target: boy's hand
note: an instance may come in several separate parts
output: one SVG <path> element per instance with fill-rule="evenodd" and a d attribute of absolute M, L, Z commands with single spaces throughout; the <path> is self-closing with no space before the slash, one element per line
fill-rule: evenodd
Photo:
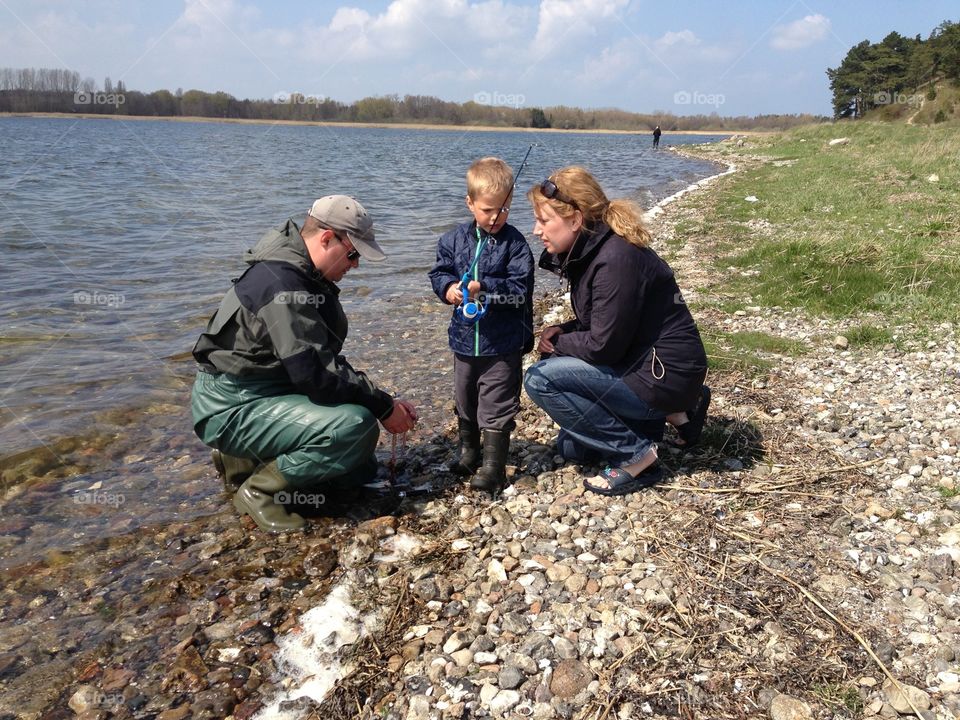
<path fill-rule="evenodd" d="M 482 287 L 480 282 L 476 280 L 473 280 L 469 282 L 467 287 L 470 298 L 476 298 L 478 295 Z"/>
<path fill-rule="evenodd" d="M 453 283 L 448 286 L 445 296 L 447 303 L 454 305 L 460 305 L 463 299 L 462 293 L 460 287 L 461 287 L 460 283 Z"/>

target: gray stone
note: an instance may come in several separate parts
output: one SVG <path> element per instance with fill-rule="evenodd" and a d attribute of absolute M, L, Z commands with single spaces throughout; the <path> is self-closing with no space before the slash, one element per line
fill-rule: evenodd
<path fill-rule="evenodd" d="M 916 687 L 900 683 L 898 689 L 888 680 L 883 686 L 883 691 L 888 703 L 900 714 L 913 713 L 913 705 L 919 710 L 927 710 L 931 706 L 929 695 L 924 691 Z"/>
<path fill-rule="evenodd" d="M 813 716 L 810 707 L 802 700 L 784 694 L 780 694 L 773 698 L 769 710 L 769 714 L 770 720 L 812 720 Z"/>
<path fill-rule="evenodd" d="M 526 678 L 523 672 L 518 667 L 511 665 L 505 665 L 501 670 L 498 677 L 498 683 L 501 689 L 506 689 L 513 690 L 520 686 Z"/>
<path fill-rule="evenodd" d="M 555 655 L 554 647 L 549 638 L 541 633 L 535 632 L 530 635 L 523 644 L 520 652 L 538 662 L 545 659 L 552 659 Z"/>
<path fill-rule="evenodd" d="M 409 701 L 409 705 L 405 720 L 429 720 L 430 712 L 430 701 L 428 697 L 424 695 L 413 695 Z"/>
<path fill-rule="evenodd" d="M 576 660 L 562 660 L 554 670 L 550 685 L 552 694 L 561 698 L 572 698 L 587 687 L 593 679 L 593 674 L 587 666 Z"/>

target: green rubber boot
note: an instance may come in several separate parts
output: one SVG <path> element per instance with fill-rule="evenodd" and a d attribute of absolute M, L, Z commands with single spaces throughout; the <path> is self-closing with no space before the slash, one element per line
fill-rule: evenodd
<path fill-rule="evenodd" d="M 222 480 L 225 492 L 232 494 L 246 481 L 259 465 L 256 461 L 227 455 L 215 449 L 212 452 L 212 460 L 218 474 Z"/>
<path fill-rule="evenodd" d="M 249 515 L 261 529 L 271 533 L 277 533 L 303 530 L 306 524 L 302 516 L 287 511 L 283 503 L 283 495 L 289 495 L 290 486 L 277 468 L 274 460 L 258 469 L 243 483 L 234 496 L 234 506 L 240 513 Z"/>

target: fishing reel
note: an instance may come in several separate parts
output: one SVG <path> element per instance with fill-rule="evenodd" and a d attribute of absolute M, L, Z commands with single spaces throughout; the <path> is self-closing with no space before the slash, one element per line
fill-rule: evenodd
<path fill-rule="evenodd" d="M 469 273 L 466 273 L 461 280 L 461 284 L 463 295 L 463 300 L 456 310 L 465 321 L 473 323 L 477 322 L 487 313 L 487 308 L 478 300 L 470 300 L 467 288 L 470 280 Z"/>

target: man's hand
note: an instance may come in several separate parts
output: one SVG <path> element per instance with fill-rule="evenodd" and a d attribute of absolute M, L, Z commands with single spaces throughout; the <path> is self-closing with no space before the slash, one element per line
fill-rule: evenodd
<path fill-rule="evenodd" d="M 537 349 L 541 353 L 552 354 L 555 350 L 553 340 L 562 333 L 562 329 L 558 326 L 551 326 L 544 329 L 541 333 Z"/>
<path fill-rule="evenodd" d="M 397 434 L 406 432 L 414 427 L 418 418 L 416 410 L 412 404 L 407 401 L 400 399 L 394 399 L 394 408 L 391 414 L 385 419 L 381 421 L 385 429 L 392 434 Z"/>

